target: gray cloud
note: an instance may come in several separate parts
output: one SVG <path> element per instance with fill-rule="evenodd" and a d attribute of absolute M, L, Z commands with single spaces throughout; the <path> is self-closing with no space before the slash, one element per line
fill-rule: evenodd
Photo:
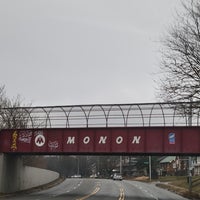
<path fill-rule="evenodd" d="M 8 95 L 13 96 L 20 93 L 28 102 L 32 101 L 34 105 L 82 104 L 99 103 L 112 103 L 143 102 L 156 101 L 154 94 L 154 84 L 152 74 L 157 67 L 158 51 L 159 44 L 157 42 L 167 26 L 172 20 L 172 14 L 175 8 L 180 7 L 179 0 L 106 0 L 33 0 L 28 1 L 24 0 L 13 1 L 1 0 L 0 3 L 0 67 L 1 71 L 0 76 L 1 83 L 6 85 Z"/>

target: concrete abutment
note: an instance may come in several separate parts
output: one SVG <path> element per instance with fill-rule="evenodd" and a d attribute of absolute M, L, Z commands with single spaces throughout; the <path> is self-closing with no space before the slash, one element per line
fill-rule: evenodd
<path fill-rule="evenodd" d="M 10 193 L 35 187 L 46 184 L 55 180 L 59 177 L 59 173 L 48 170 L 26 166 L 23 165 L 23 161 L 22 156 L 18 155 L 10 154 L 5 154 L 1 153 L 0 156 L 0 193 Z"/>

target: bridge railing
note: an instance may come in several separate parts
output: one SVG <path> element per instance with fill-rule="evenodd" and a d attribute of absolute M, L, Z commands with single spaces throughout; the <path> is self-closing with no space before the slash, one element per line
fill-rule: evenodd
<path fill-rule="evenodd" d="M 191 125 L 196 126 L 200 126 L 200 102 L 187 103 L 184 102 L 180 103 L 154 103 L 132 104 L 107 104 L 85 105 L 61 106 L 32 107 L 0 108 L 0 129 L 15 128 L 74 128 L 81 127 L 79 128 L 100 127 L 139 127 L 162 126 L 186 126 Z"/>

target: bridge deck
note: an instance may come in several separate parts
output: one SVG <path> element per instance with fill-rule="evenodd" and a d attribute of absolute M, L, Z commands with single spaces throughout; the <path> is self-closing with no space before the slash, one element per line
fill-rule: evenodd
<path fill-rule="evenodd" d="M 61 154 L 61 153 L 68 154 L 95 154 L 99 153 L 112 154 L 120 153 L 129 154 L 153 154 L 157 153 L 162 154 L 199 154 L 200 150 L 199 103 L 177 103 L 171 104 L 167 103 L 137 104 L 91 105 L 65 106 L 37 107 L 3 108 L 0 109 L 0 122 L 1 126 L 0 137 L 0 152 L 9 153 L 14 153 Z"/>

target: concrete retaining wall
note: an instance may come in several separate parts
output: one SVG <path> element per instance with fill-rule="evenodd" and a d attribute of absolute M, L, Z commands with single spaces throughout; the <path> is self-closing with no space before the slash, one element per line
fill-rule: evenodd
<path fill-rule="evenodd" d="M 56 172 L 51 171 L 43 169 L 31 167 L 25 166 L 24 168 L 23 175 L 24 177 L 22 181 L 21 179 L 20 187 L 21 185 L 20 189 L 22 190 L 34 187 L 41 185 L 43 185 L 47 183 L 49 183 L 59 178 L 59 174 Z"/>
<path fill-rule="evenodd" d="M 5 193 L 15 192 L 18 191 L 22 190 L 27 189 L 45 184 L 57 179 L 60 175 L 56 172 L 51 171 L 43 169 L 25 166 L 23 165 L 23 161 L 20 155 L 10 155 L 0 154 L 0 192 Z"/>
<path fill-rule="evenodd" d="M 2 187 L 4 186 L 2 186 L 3 172 L 3 154 L 0 154 L 0 192 L 2 192 Z"/>

